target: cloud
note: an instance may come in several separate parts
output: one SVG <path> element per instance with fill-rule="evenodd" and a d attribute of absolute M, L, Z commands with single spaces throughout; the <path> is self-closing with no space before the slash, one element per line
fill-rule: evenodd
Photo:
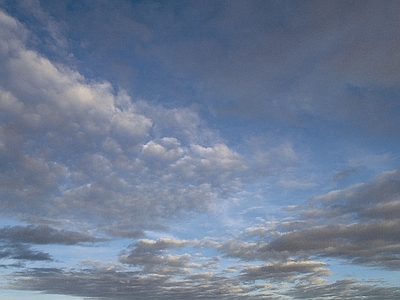
<path fill-rule="evenodd" d="M 324 263 L 313 261 L 286 262 L 269 264 L 264 266 L 249 266 L 242 271 L 238 277 L 219 275 L 207 272 L 186 275 L 181 273 L 175 274 L 143 274 L 139 271 L 129 271 L 117 265 L 113 266 L 105 266 L 99 265 L 84 269 L 72 269 L 66 270 L 50 268 L 33 268 L 22 272 L 14 273 L 9 288 L 39 291 L 54 294 L 62 294 L 99 299 L 105 299 L 111 297 L 115 299 L 130 299 L 133 292 L 137 299 L 148 299 L 150 292 L 152 299 L 178 299 L 197 298 L 204 299 L 218 297 L 218 299 L 266 299 L 289 299 L 286 297 L 294 297 L 298 299 L 327 299 L 341 299 L 345 298 L 360 299 L 395 299 L 399 293 L 398 287 L 385 286 L 377 282 L 360 281 L 353 279 L 339 280 L 333 283 L 328 283 L 318 276 L 326 276 L 330 274 Z M 277 277 L 272 275 L 276 273 Z"/>
<path fill-rule="evenodd" d="M 400 266 L 398 259 L 400 249 L 398 235 L 398 227 L 400 224 L 398 221 L 389 221 L 387 222 L 375 222 L 350 225 L 331 225 L 314 227 L 284 234 L 266 246 L 263 250 L 268 251 L 288 252 L 293 255 L 306 254 L 311 255 L 335 257 L 345 259 L 349 262 L 367 266 L 377 266 L 389 269 L 398 270 Z"/>
<path fill-rule="evenodd" d="M 39 0 L 29 0 L 27 1 L 16 1 L 16 5 L 21 13 L 26 16 L 31 26 L 35 26 L 40 31 L 40 36 L 31 37 L 35 44 L 40 47 L 45 51 L 50 52 L 54 56 L 62 57 L 65 59 L 71 58 L 71 54 L 68 51 L 69 45 L 65 34 L 66 32 L 66 28 L 65 24 L 58 23 L 53 17 L 43 10 Z"/>
<path fill-rule="evenodd" d="M 301 5 L 295 1 L 265 3 L 261 1 L 252 1 L 244 5 L 240 1 L 218 2 L 213 1 L 160 3 L 151 1 L 135 3 L 126 1 L 116 4 L 107 1 L 79 4 L 69 4 L 46 1 L 39 2 L 45 7 L 40 13 L 40 6 L 32 1 L 19 7 L 29 6 L 33 11 L 39 27 L 49 36 L 48 40 L 64 42 L 61 37 L 63 32 L 70 32 L 74 39 L 68 41 L 79 65 L 89 63 L 92 67 L 91 72 L 84 68 L 90 77 L 96 74 L 128 88 L 130 92 L 155 101 L 174 103 L 193 103 L 216 116 L 232 115 L 253 122 L 261 119 L 264 127 L 274 121 L 309 127 L 315 126 L 315 121 L 324 120 L 331 129 L 335 123 L 347 127 L 345 132 L 377 137 L 392 136 L 392 129 L 400 126 L 395 113 L 398 108 L 399 87 L 398 78 L 400 57 L 397 51 L 400 41 L 399 33 L 395 30 L 400 6 L 394 1 L 381 6 L 374 1 L 323 4 L 310 1 Z M 98 63 L 104 59 L 108 63 Z"/>
<path fill-rule="evenodd" d="M 174 238 L 161 238 L 156 240 L 140 239 L 119 255 L 121 265 L 113 267 L 94 264 L 88 269 L 61 270 L 57 269 L 32 269 L 23 273 L 14 273 L 12 284 L 14 288 L 21 288 L 86 297 L 106 297 L 110 295 L 118 299 L 127 299 L 134 291 L 139 299 L 148 297 L 148 293 L 168 299 L 192 296 L 203 297 L 217 295 L 221 299 L 245 299 L 251 295 L 252 299 L 295 297 L 299 299 L 316 298 L 346 298 L 389 299 L 397 296 L 399 290 L 394 287 L 372 282 L 364 282 L 352 279 L 340 280 L 328 284 L 326 278 L 332 275 L 327 263 L 316 260 L 326 257 L 340 258 L 354 264 L 397 270 L 399 224 L 390 214 L 376 214 L 373 220 L 364 217 L 363 209 L 369 211 L 371 207 L 393 202 L 398 196 L 398 170 L 383 173 L 371 181 L 348 188 L 317 196 L 304 205 L 297 207 L 297 219 L 293 221 L 269 223 L 251 227 L 240 236 L 225 241 L 206 238 L 202 240 L 182 240 Z M 221 272 L 209 267 L 213 259 L 223 260 L 237 258 L 246 263 L 233 265 Z M 217 250 L 223 257 L 202 256 L 201 251 L 207 248 Z M 195 255 L 189 250 L 192 246 L 200 251 Z M 28 231 L 26 227 L 16 227 L 18 231 Z M 340 209 L 341 213 L 337 213 L 334 209 Z M 318 214 L 313 210 L 318 207 Z M 74 278 L 72 282 L 66 278 Z"/>
<path fill-rule="evenodd" d="M 142 273 L 150 274 L 169 275 L 176 275 L 184 273 L 190 273 L 192 268 L 197 268 L 201 266 L 191 262 L 191 254 L 185 253 L 180 255 L 172 254 L 167 249 L 172 248 L 179 249 L 187 246 L 190 242 L 163 238 L 156 241 L 150 240 L 141 240 L 137 241 L 133 249 L 122 253 L 119 259 L 122 263 L 140 267 L 142 268 Z"/>
<path fill-rule="evenodd" d="M 58 230 L 45 225 L 38 226 L 34 226 L 22 226 L 4 227 L 0 229 L 0 240 L 7 240 L 13 243 L 41 244 L 53 244 L 72 245 L 80 243 L 91 243 L 96 242 L 101 240 L 90 235 L 86 235 L 78 232 L 67 231 L 63 230 Z"/>
<path fill-rule="evenodd" d="M 214 275 L 209 273 L 200 273 L 180 279 L 174 278 L 170 276 L 161 274 L 154 274 L 142 275 L 138 272 L 119 272 L 118 268 L 99 268 L 87 270 L 77 270 L 39 269 L 32 269 L 28 272 L 24 273 L 15 274 L 14 280 L 12 286 L 17 289 L 21 287 L 19 282 L 24 281 L 24 289 L 46 291 L 47 293 L 60 294 L 65 294 L 84 297 L 91 297 L 101 299 L 111 297 L 115 299 L 131 299 L 133 292 L 137 299 L 148 299 L 150 292 L 152 299 L 177 299 L 218 297 L 220 299 L 247 299 L 248 295 L 257 288 L 253 288 L 243 285 L 237 285 L 237 282 L 227 277 Z M 255 295 L 251 295 L 253 299 L 261 299 L 265 298 L 265 294 Z M 274 292 L 264 292 L 268 295 L 273 296 Z"/>
<path fill-rule="evenodd" d="M 299 285 L 294 289 L 286 294 L 297 299 L 330 299 L 334 300 L 338 299 L 369 299 L 373 300 L 384 299 L 395 299 L 400 296 L 398 287 L 381 286 L 375 282 L 364 282 L 353 279 L 344 279 L 331 284 L 325 284 L 313 286 L 305 285 Z"/>
<path fill-rule="evenodd" d="M 35 250 L 27 245 L 19 243 L 5 243 L 0 241 L 0 244 L 2 249 L 0 252 L 0 259 L 12 259 L 16 260 L 37 261 L 51 261 L 53 260 L 50 254 L 42 251 Z M 13 264 L 5 266 L 13 266 Z"/>
<path fill-rule="evenodd" d="M 287 259 L 293 257 L 331 257 L 343 259 L 349 263 L 392 270 L 398 270 L 400 266 L 398 258 L 400 254 L 400 237 L 398 215 L 400 200 L 399 170 L 384 172 L 369 182 L 363 183 L 341 190 L 332 191 L 326 194 L 315 196 L 308 202 L 302 205 L 289 208 L 294 214 L 292 221 L 274 224 L 273 228 L 261 225 L 252 227 L 245 231 L 242 238 L 236 238 L 228 241 L 221 245 L 220 251 L 229 257 L 236 257 L 246 261 L 256 260 L 267 261 L 274 259 Z M 254 234 L 260 232 L 259 238 Z"/>
<path fill-rule="evenodd" d="M 1 12 L 0 21 L 2 25 L 1 38 L 5 42 L 0 53 L 3 67 L 0 85 L 1 123 L 0 127 L 2 172 L 0 178 L 0 191 L 5 196 L 0 204 L 3 215 L 14 216 L 36 224 L 39 220 L 57 222 L 61 228 L 71 216 L 74 221 L 67 226 L 78 227 L 84 224 L 95 224 L 100 231 L 122 236 L 136 236 L 144 229 L 165 228 L 162 220 L 174 217 L 186 211 L 207 211 L 218 198 L 225 197 L 239 188 L 246 168 L 244 159 L 221 140 L 216 133 L 206 127 L 196 112 L 188 108 L 176 108 L 170 109 L 140 101 L 135 102 L 123 91 L 116 94 L 108 82 L 88 81 L 79 73 L 60 64 L 55 64 L 37 52 L 26 47 L 27 30 L 16 20 Z"/>
<path fill-rule="evenodd" d="M 276 262 L 263 265 L 254 265 L 243 269 L 240 276 L 241 280 L 247 281 L 264 280 L 269 280 L 273 282 L 279 282 L 294 283 L 295 281 L 307 279 L 307 275 L 311 274 L 311 278 L 315 278 L 332 275 L 326 263 L 314 261 L 286 261 L 282 262 Z"/>
<path fill-rule="evenodd" d="M 287 208 L 292 215 L 286 222 L 265 223 L 261 220 L 260 224 L 249 227 L 240 234 L 233 238 L 223 242 L 215 247 L 227 258 L 237 258 L 245 262 L 257 261 L 268 263 L 265 267 L 258 266 L 254 268 L 255 272 L 261 268 L 269 269 L 276 261 L 281 262 L 307 259 L 311 257 L 323 259 L 327 257 L 338 258 L 351 264 L 355 264 L 367 267 L 375 267 L 390 270 L 399 270 L 400 240 L 400 226 L 398 215 L 400 200 L 399 170 L 384 172 L 369 182 L 358 184 L 345 189 L 332 191 L 326 194 L 314 196 L 304 204 Z"/>
<path fill-rule="evenodd" d="M 193 30 L 191 40 L 184 35 L 175 34 L 180 39 L 176 42 L 163 41 L 161 48 L 159 43 L 152 44 L 153 56 L 164 63 L 172 74 L 194 77 L 209 107 L 220 114 L 231 114 L 253 120 L 258 117 L 270 118 L 293 124 L 310 124 L 314 118 L 323 118 L 332 122 L 351 123 L 369 134 L 376 132 L 390 134 L 390 128 L 400 128 L 393 111 L 398 107 L 398 72 L 400 57 L 394 50 L 399 47 L 400 37 L 395 30 L 400 7 L 395 1 L 387 5 L 378 5 L 373 1 L 367 1 L 363 5 L 347 4 L 323 4 L 309 2 L 301 7 L 294 1 L 282 3 L 264 3 L 260 1 L 253 1 L 244 5 L 237 0 L 219 4 L 209 3 L 215 10 L 198 6 L 199 11 L 208 13 L 209 18 L 205 20 L 201 30 Z M 178 32 L 184 31 L 183 24 L 173 23 Z"/>
<path fill-rule="evenodd" d="M 357 168 L 353 167 L 353 168 L 348 169 L 335 173 L 332 178 L 335 181 L 339 181 L 345 179 L 354 174 L 358 172 L 359 170 L 359 168 Z"/>
<path fill-rule="evenodd" d="M 105 240 L 81 233 L 63 230 L 58 230 L 45 225 L 31 226 L 8 226 L 0 229 L 0 244 L 2 249 L 0 252 L 0 259 L 29 261 L 33 262 L 38 261 L 54 261 L 53 257 L 48 253 L 38 250 L 33 249 L 31 245 L 48 245 L 52 244 L 63 245 L 90 244 Z M 12 267 L 16 264 L 7 264 L 6 267 Z"/>
<path fill-rule="evenodd" d="M 313 197 L 304 207 L 308 207 L 301 212 L 304 218 L 311 218 L 315 220 L 322 218 L 327 221 L 331 221 L 340 218 L 345 219 L 351 217 L 349 220 L 364 221 L 372 220 L 393 221 L 398 217 L 396 207 L 399 205 L 398 200 L 400 191 L 399 178 L 400 170 L 398 170 L 384 172 L 369 182 L 355 185 L 342 190 L 335 190 L 325 194 Z M 393 208 L 394 210 L 388 209 Z"/>

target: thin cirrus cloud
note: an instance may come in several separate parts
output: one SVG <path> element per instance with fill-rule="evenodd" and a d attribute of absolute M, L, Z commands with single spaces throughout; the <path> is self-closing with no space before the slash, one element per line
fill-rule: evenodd
<path fill-rule="evenodd" d="M 268 299 L 398 299 L 400 295 L 396 277 L 400 269 L 398 141 L 398 56 L 397 3 L 389 0 L 384 6 L 376 1 L 338 3 L 334 2 L 224 1 L 174 1 L 166 3 L 151 1 L 3 1 L 0 14 L 0 232 L 1 288 L 92 299 Z"/>

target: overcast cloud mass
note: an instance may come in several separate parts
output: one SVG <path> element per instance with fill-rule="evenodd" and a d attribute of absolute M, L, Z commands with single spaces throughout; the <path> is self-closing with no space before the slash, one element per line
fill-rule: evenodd
<path fill-rule="evenodd" d="M 222 1 L 0 0 L 0 298 L 7 300 L 34 299 L 137 299 L 289 300 L 302 299 L 400 299 L 400 3 L 396 1 Z"/>

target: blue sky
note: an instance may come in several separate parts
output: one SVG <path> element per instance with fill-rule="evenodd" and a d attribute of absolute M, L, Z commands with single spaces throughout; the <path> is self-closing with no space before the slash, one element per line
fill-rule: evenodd
<path fill-rule="evenodd" d="M 400 21 L 399 1 L 222 1 L 0 0 L 0 273 L 0 298 L 8 300 L 31 299 L 216 299 L 280 299 L 400 299 L 400 138 Z"/>

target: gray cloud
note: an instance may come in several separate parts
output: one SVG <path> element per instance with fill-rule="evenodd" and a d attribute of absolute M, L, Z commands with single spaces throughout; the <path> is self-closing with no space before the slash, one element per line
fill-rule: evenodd
<path fill-rule="evenodd" d="M 398 287 L 381 286 L 375 282 L 364 282 L 351 279 L 344 280 L 340 280 L 334 283 L 310 286 L 309 285 L 305 286 L 299 285 L 287 294 L 298 299 L 330 299 L 335 300 L 344 299 L 368 299 L 372 300 L 385 299 L 397 299 L 400 295 L 400 291 Z"/>
<path fill-rule="evenodd" d="M 363 282 L 352 279 L 340 280 L 333 283 L 328 283 L 324 280 L 317 278 L 315 274 L 325 276 L 330 274 L 325 268 L 325 264 L 318 262 L 305 261 L 297 262 L 276 263 L 266 266 L 259 266 L 249 267 L 238 277 L 230 277 L 208 273 L 199 273 L 177 278 L 170 275 L 158 274 L 149 274 L 143 275 L 139 272 L 123 271 L 118 267 L 99 267 L 88 269 L 82 269 L 64 270 L 48 268 L 37 268 L 14 274 L 9 286 L 16 289 L 34 290 L 54 294 L 62 294 L 100 299 L 130 299 L 134 293 L 137 299 L 148 299 L 150 292 L 152 299 L 185 299 L 189 298 L 210 299 L 253 299 L 289 299 L 293 297 L 297 299 L 341 299 L 345 298 L 374 300 L 379 299 L 396 299 L 399 294 L 399 288 L 383 285 L 376 282 Z M 276 271 L 280 275 L 276 278 L 284 281 L 285 292 L 280 291 L 281 284 L 268 274 Z M 259 281 L 272 278 L 272 283 Z M 293 285 L 286 280 L 296 280 Z M 246 284 L 241 284 L 245 279 Z M 253 282 L 255 279 L 258 283 Z"/>
<path fill-rule="evenodd" d="M 116 269 L 112 268 L 105 269 L 101 268 L 94 269 L 65 271 L 54 269 L 32 269 L 26 273 L 20 273 L 14 274 L 13 288 L 21 288 L 21 282 L 24 282 L 23 287 L 29 290 L 38 290 L 56 294 L 65 294 L 84 297 L 91 297 L 101 299 L 105 299 L 111 297 L 115 299 L 131 299 L 133 293 L 137 299 L 148 299 L 150 293 L 152 299 L 183 299 L 192 298 L 207 299 L 216 297 L 219 299 L 247 299 L 249 293 L 261 287 L 251 287 L 243 285 L 238 285 L 236 280 L 222 276 L 218 276 L 208 273 L 200 273 L 180 279 L 175 279 L 170 276 L 159 274 L 150 274 L 144 276 L 137 272 L 120 272 Z M 264 299 L 266 295 L 274 299 L 274 292 L 265 291 L 264 293 L 252 295 L 252 299 Z"/>
<path fill-rule="evenodd" d="M 291 254 L 300 254 L 305 253 L 309 255 L 326 256 L 342 258 L 357 264 L 369 266 L 377 266 L 389 269 L 398 270 L 400 266 L 398 256 L 400 252 L 399 239 L 399 227 L 400 223 L 397 221 L 389 221 L 387 222 L 365 223 L 350 225 L 342 225 L 322 226 L 286 233 L 269 243 L 263 250 L 268 251 L 287 252 Z"/>
<path fill-rule="evenodd" d="M 399 170 L 384 172 L 369 182 L 356 185 L 350 187 L 342 190 L 335 190 L 323 195 L 313 197 L 308 203 L 304 205 L 304 209 L 300 208 L 300 211 L 304 219 L 318 220 L 319 217 L 326 221 L 330 222 L 337 219 L 345 219 L 361 221 L 378 220 L 394 221 L 399 217 L 398 213 L 400 188 L 399 182 L 400 174 Z"/>
<path fill-rule="evenodd" d="M 34 226 L 21 226 L 5 227 L 0 229 L 0 239 L 7 240 L 13 243 L 41 244 L 53 244 L 72 245 L 80 243 L 91 243 L 103 240 L 94 237 L 90 235 L 86 235 L 81 233 L 63 230 L 58 230 L 44 225 L 38 226 Z"/>
<path fill-rule="evenodd" d="M 268 226 L 254 226 L 245 231 L 241 236 L 223 243 L 218 248 L 224 255 L 247 261 L 257 260 L 261 261 L 284 260 L 294 257 L 330 257 L 341 258 L 349 263 L 392 270 L 399 270 L 400 240 L 400 223 L 398 218 L 400 190 L 399 170 L 383 172 L 373 180 L 341 190 L 332 191 L 326 194 L 312 197 L 309 202 L 303 205 L 291 207 L 294 219 L 288 222 L 278 223 Z"/>
<path fill-rule="evenodd" d="M 327 268 L 327 264 L 322 262 L 310 261 L 284 261 L 282 262 L 276 262 L 264 265 L 255 265 L 250 267 L 244 268 L 241 272 L 240 278 L 245 281 L 265 280 L 269 280 L 275 282 L 283 282 L 292 283 L 298 280 L 303 280 L 307 278 L 307 274 L 311 274 L 312 278 L 316 278 L 326 276 L 330 276 L 331 274 L 330 270 Z"/>
<path fill-rule="evenodd" d="M 68 41 L 78 63 L 90 78 L 95 71 L 98 76 L 130 89 L 130 93 L 160 102 L 193 103 L 203 111 L 211 112 L 214 118 L 233 115 L 255 123 L 258 117 L 262 122 L 256 123 L 266 129 L 273 119 L 289 124 L 313 127 L 316 120 L 324 120 L 329 130 L 339 123 L 346 127 L 345 132 L 359 136 L 392 137 L 400 125 L 395 114 L 398 108 L 399 87 L 398 80 L 400 36 L 397 30 L 399 7 L 397 1 L 389 1 L 382 5 L 377 1 L 351 1 L 346 3 L 306 1 L 303 5 L 295 1 L 277 2 L 251 1 L 245 4 L 240 1 L 200 1 L 160 3 L 151 1 L 136 3 L 122 1 L 118 4 L 102 1 L 83 3 L 58 2 L 42 0 L 42 13 L 36 13 L 36 17 L 43 26 L 42 32 L 48 30 L 44 20 L 56 27 L 54 19 L 60 20 L 56 32 L 68 32 L 72 38 Z M 84 40 L 82 44 L 76 46 L 74 40 Z M 87 71 L 87 63 L 94 69 Z M 108 63 L 98 63 L 104 60 Z"/>
<path fill-rule="evenodd" d="M 38 250 L 33 249 L 31 245 L 43 245 L 47 244 L 70 245 L 92 243 L 103 241 L 103 239 L 96 238 L 90 235 L 71 231 L 62 230 L 58 230 L 45 225 L 35 226 L 32 225 L 28 226 L 8 226 L 0 229 L 0 244 L 2 249 L 0 252 L 0 259 L 7 259 L 31 261 L 53 261 L 53 257 L 48 253 Z M 5 266 L 13 266 L 13 264 L 9 264 Z"/>
<path fill-rule="evenodd" d="M 63 20 L 77 36 L 86 40 L 90 51 L 79 51 L 82 59 L 98 61 L 99 57 L 108 57 L 115 65 L 99 67 L 99 71 L 123 84 L 127 77 L 137 79 L 136 91 L 147 93 L 141 86 L 153 85 L 148 98 L 179 99 L 184 102 L 190 99 L 221 115 L 228 113 L 252 119 L 257 116 L 266 116 L 291 123 L 306 122 L 312 117 L 352 124 L 368 133 L 377 132 L 389 134 L 388 128 L 399 128 L 399 123 L 393 113 L 398 107 L 399 88 L 398 81 L 400 56 L 396 50 L 400 44 L 400 38 L 397 30 L 399 7 L 397 1 L 381 2 L 373 1 L 352 1 L 344 3 L 307 1 L 301 5 L 295 1 L 277 2 L 251 1 L 245 4 L 240 1 L 201 1 L 160 3 L 156 2 L 136 3 L 122 2 L 116 5 L 106 1 L 78 5 L 71 14 L 71 6 L 50 1 L 43 1 L 50 13 Z M 147 61 L 158 71 L 156 76 L 133 58 L 131 62 L 132 69 L 115 67 L 125 65 L 117 53 L 124 53 L 128 50 L 136 54 L 129 57 L 140 57 L 140 62 Z M 103 38 L 97 38 L 100 31 Z M 179 95 L 176 90 L 184 91 Z"/>
<path fill-rule="evenodd" d="M 338 172 L 333 175 L 332 179 L 335 181 L 339 181 L 345 179 L 354 174 L 358 172 L 359 170 L 359 168 L 356 168 L 355 167 L 341 171 Z"/>
<path fill-rule="evenodd" d="M 191 255 L 187 253 L 181 254 L 180 255 L 171 253 L 168 249 L 175 248 L 179 249 L 187 246 L 190 242 L 171 239 L 160 239 L 156 241 L 150 240 L 139 240 L 134 246 L 132 250 L 123 252 L 120 257 L 120 262 L 134 266 L 142 267 L 143 273 L 165 275 L 172 274 L 176 275 L 184 273 L 190 273 L 192 268 L 200 267 L 200 265 L 191 262 Z"/>
<path fill-rule="evenodd" d="M 42 251 L 32 249 L 30 246 L 24 244 L 18 243 L 7 243 L 0 242 L 1 247 L 0 254 L 0 259 L 11 259 L 31 261 L 51 261 L 53 260 L 50 254 Z M 12 266 L 11 264 L 7 266 Z"/>

